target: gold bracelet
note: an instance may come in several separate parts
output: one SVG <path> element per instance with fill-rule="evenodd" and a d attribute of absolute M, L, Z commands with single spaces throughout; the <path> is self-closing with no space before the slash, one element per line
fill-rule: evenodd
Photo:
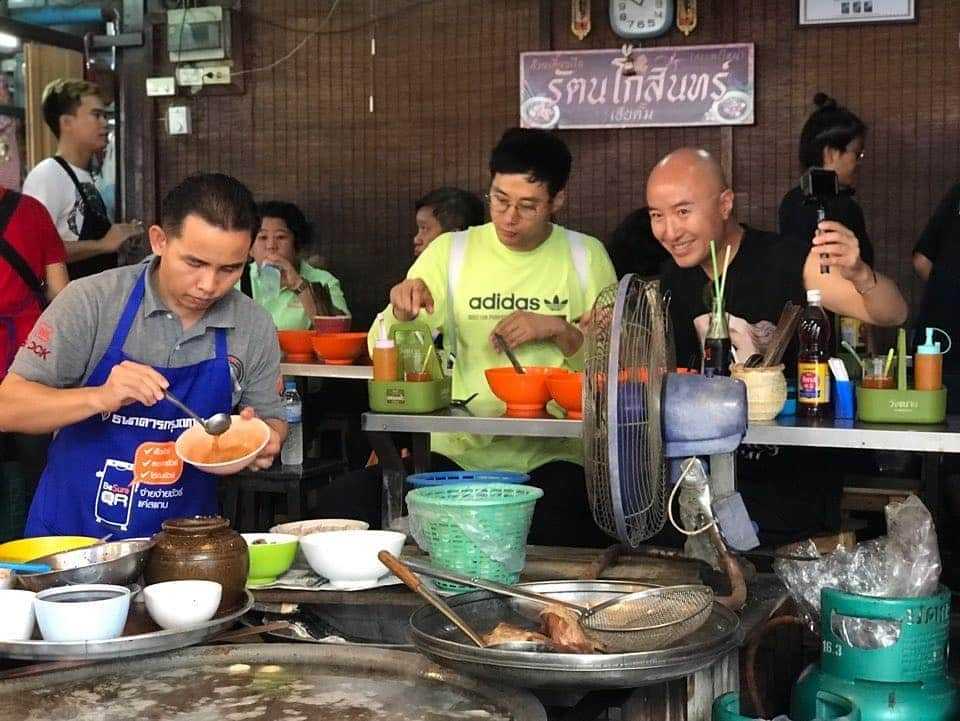
<path fill-rule="evenodd" d="M 872 291 L 877 287 L 878 283 L 877 275 L 875 270 L 872 269 L 873 283 L 870 287 L 865 290 L 861 290 L 855 286 L 858 293 L 862 296 Z"/>

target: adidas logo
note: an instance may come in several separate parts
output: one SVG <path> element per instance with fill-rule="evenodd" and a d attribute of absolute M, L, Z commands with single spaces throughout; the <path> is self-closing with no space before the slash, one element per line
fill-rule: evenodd
<path fill-rule="evenodd" d="M 554 312 L 560 312 L 568 304 L 568 300 L 561 300 L 556 293 L 552 299 L 544 299 L 544 304 L 547 309 Z"/>

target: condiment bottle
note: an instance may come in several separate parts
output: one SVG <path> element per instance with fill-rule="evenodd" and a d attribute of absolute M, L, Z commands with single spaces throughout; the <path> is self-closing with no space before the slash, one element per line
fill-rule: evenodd
<path fill-rule="evenodd" d="M 914 358 L 914 381 L 915 389 L 929 391 L 940 390 L 942 383 L 943 356 L 941 350 L 940 342 L 933 342 L 933 333 L 935 329 L 929 327 L 925 329 L 926 342 L 918 346 Z"/>
<path fill-rule="evenodd" d="M 702 371 L 704 375 L 729 376 L 732 362 L 732 349 L 726 319 L 726 315 L 718 301 L 714 299 L 709 325 L 704 344 L 703 355 L 703 366 Z"/>
<path fill-rule="evenodd" d="M 831 325 L 821 304 L 821 292 L 816 289 L 807 290 L 807 304 L 800 317 L 798 333 L 799 340 L 797 397 L 797 415 L 809 417 L 823 417 L 829 413 L 831 406 L 828 361 L 830 345 Z"/>
<path fill-rule="evenodd" d="M 377 319 L 379 326 L 379 337 L 375 343 L 373 355 L 373 377 L 374 381 L 390 382 L 398 380 L 398 354 L 395 342 L 387 336 L 383 313 L 379 313 Z"/>

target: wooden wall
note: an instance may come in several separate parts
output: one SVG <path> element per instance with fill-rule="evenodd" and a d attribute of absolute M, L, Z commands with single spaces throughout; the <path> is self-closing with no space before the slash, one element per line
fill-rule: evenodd
<path fill-rule="evenodd" d="M 318 248 L 341 281 L 360 324 L 385 303 L 389 287 L 402 277 L 412 259 L 413 201 L 431 187 L 452 183 L 483 193 L 488 183 L 487 155 L 504 128 L 518 124 L 518 53 L 525 50 L 620 47 L 608 26 L 606 1 L 593 0 L 593 32 L 581 43 L 569 32 L 569 0 L 342 0 L 326 25 L 321 25 L 332 0 L 248 0 L 239 4 L 243 44 L 241 64 L 247 72 L 235 93 L 146 100 L 143 137 L 153 136 L 155 176 L 145 180 L 146 198 L 130 199 L 150 217 L 162 193 L 190 171 L 222 169 L 246 181 L 260 199 L 281 198 L 299 203 L 316 225 Z M 708 0 L 700 3 L 699 26 L 688 39 L 676 30 L 646 44 L 673 45 L 743 42 L 756 43 L 757 124 L 734 129 L 734 181 L 741 220 L 757 226 L 775 229 L 777 204 L 798 176 L 797 137 L 818 89 L 830 93 L 861 116 L 870 128 L 858 192 L 878 254 L 878 267 L 898 279 L 910 297 L 918 292 L 910 268 L 910 249 L 937 200 L 960 174 L 958 131 L 960 116 L 960 3 L 920 1 L 918 23 L 908 25 L 798 28 L 796 0 Z M 646 172 L 661 155 L 684 143 L 719 151 L 718 128 L 563 131 L 575 158 L 569 202 L 559 218 L 563 224 L 605 238 L 629 211 L 642 205 Z M 191 107 L 194 131 L 188 136 L 167 136 L 162 120 L 171 102 Z M 161 69 L 164 49 L 158 25 L 154 66 Z M 306 38 L 302 48 L 286 60 L 281 59 Z M 371 38 L 376 38 L 376 55 L 370 55 Z"/>

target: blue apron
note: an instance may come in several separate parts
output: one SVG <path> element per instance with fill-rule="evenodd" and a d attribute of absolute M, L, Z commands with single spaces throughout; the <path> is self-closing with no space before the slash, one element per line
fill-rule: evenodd
<path fill-rule="evenodd" d="M 114 539 L 147 536 L 159 531 L 165 519 L 217 513 L 217 478 L 180 461 L 172 450 L 176 438 L 194 422 L 171 404 L 163 401 L 149 407 L 134 402 L 111 414 L 99 414 L 59 430 L 50 448 L 49 458 L 28 516 L 25 535 L 81 535 L 100 537 L 112 532 Z M 154 368 L 169 381 L 169 390 L 203 417 L 230 410 L 232 403 L 232 384 L 227 355 L 226 329 L 215 329 L 216 357 L 190 366 L 174 368 Z M 121 351 L 144 295 L 146 270 L 137 281 L 122 314 L 111 343 L 86 383 L 86 387 L 102 386 L 114 366 L 129 358 Z"/>

